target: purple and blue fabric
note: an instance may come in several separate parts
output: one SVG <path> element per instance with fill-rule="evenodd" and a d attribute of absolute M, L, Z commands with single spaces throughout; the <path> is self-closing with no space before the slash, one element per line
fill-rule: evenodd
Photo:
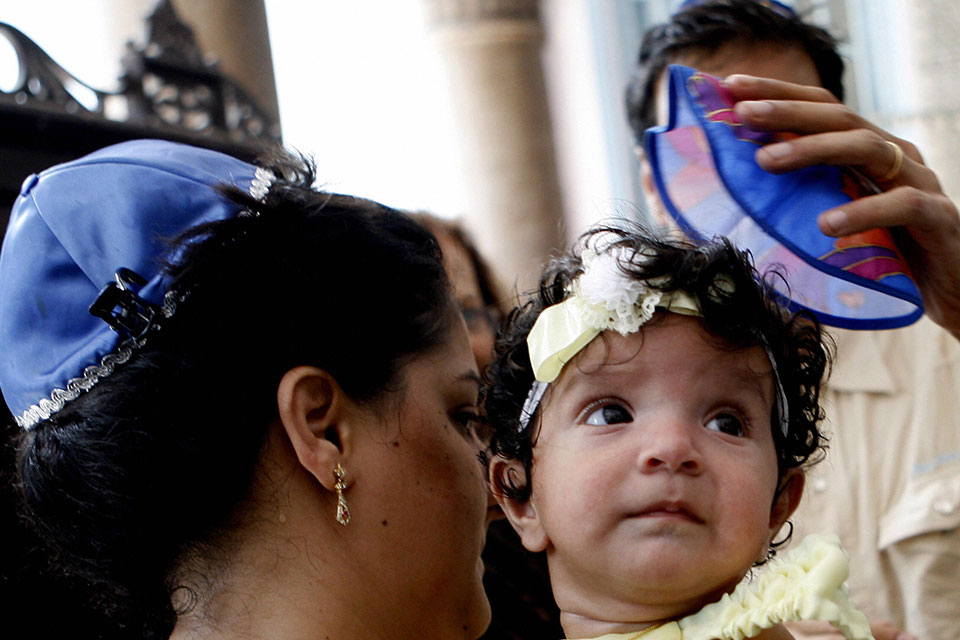
<path fill-rule="evenodd" d="M 775 277 L 769 279 L 789 306 L 809 309 L 825 324 L 851 329 L 884 329 L 908 325 L 922 317 L 923 303 L 907 264 L 887 229 L 879 229 L 840 238 L 827 237 L 817 226 L 817 214 L 877 191 L 875 186 L 851 169 L 822 165 L 776 175 L 763 170 L 754 159 L 758 147 L 789 136 L 751 129 L 739 122 L 733 109 L 734 101 L 718 79 L 685 66 L 671 65 L 667 73 L 670 109 L 668 125 L 647 130 L 643 144 L 662 203 L 684 232 L 694 240 L 723 236 L 752 253 L 758 270 L 763 274 L 775 270 L 786 278 L 785 283 Z"/>

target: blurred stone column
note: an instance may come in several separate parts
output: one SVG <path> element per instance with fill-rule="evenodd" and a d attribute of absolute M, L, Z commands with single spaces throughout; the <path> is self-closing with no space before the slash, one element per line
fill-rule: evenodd
<path fill-rule="evenodd" d="M 268 118 L 274 122 L 279 122 L 278 104 L 265 8 L 263 0 L 174 0 L 173 5 L 183 22 L 192 28 L 198 44 L 205 56 L 216 60 L 221 72 L 232 79 L 247 91 Z"/>
<path fill-rule="evenodd" d="M 237 82 L 254 100 L 272 122 L 280 122 L 264 0 L 101 0 L 100 6 L 111 29 L 116 45 L 116 64 L 119 68 L 124 42 L 131 41 L 138 46 L 145 46 L 147 37 L 147 19 L 163 2 L 171 5 L 179 19 L 191 29 L 201 51 L 206 59 L 216 61 L 220 72 Z"/>
<path fill-rule="evenodd" d="M 449 84 L 464 174 L 471 204 L 465 214 L 465 224 L 498 275 L 507 284 L 524 292 L 535 284 L 540 267 L 552 250 L 562 245 L 562 203 L 542 64 L 540 56 L 543 37 L 538 0 L 422 0 Z"/>
<path fill-rule="evenodd" d="M 956 150 L 960 140 L 960 84 L 957 71 L 960 58 L 960 5 L 953 0 L 902 0 L 902 36 L 907 42 L 905 61 L 908 66 L 905 76 L 912 86 L 904 87 L 908 95 L 917 96 L 908 112 L 895 121 L 895 125 L 916 133 L 914 141 L 923 153 L 926 163 L 937 172 L 944 190 L 955 202 L 960 201 L 960 155 Z"/>

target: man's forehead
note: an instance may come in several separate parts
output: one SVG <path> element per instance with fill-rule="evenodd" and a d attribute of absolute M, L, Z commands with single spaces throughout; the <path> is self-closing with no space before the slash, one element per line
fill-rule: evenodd
<path fill-rule="evenodd" d="M 822 86 L 819 74 L 812 59 L 800 45 L 786 45 L 774 42 L 747 42 L 736 40 L 724 44 L 713 50 L 693 49 L 677 57 L 673 62 L 690 66 L 704 72 L 721 78 L 738 73 L 770 78 L 803 85 Z M 667 123 L 669 109 L 668 94 L 666 90 L 666 70 L 657 81 L 655 108 L 657 125 L 663 125 Z"/>

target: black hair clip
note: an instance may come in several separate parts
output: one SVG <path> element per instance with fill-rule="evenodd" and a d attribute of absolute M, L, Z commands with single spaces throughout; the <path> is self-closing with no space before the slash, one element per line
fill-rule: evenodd
<path fill-rule="evenodd" d="M 130 286 L 136 286 L 137 290 L 146 284 L 146 279 L 128 268 L 122 267 L 116 271 L 115 281 L 108 284 L 101 290 L 98 296 L 88 309 L 91 314 L 104 320 L 123 338 L 140 339 L 152 328 L 155 320 L 161 312 L 161 308 L 155 304 L 145 300 L 132 290 Z"/>

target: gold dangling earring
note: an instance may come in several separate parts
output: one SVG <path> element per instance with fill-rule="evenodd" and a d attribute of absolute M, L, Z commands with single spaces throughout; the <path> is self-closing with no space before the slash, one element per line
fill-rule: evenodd
<path fill-rule="evenodd" d="M 341 463 L 337 463 L 333 470 L 333 474 L 335 479 L 335 490 L 338 498 L 336 518 L 337 522 L 344 526 L 348 525 L 351 519 L 351 514 L 343 493 L 347 486 L 344 480 L 345 476 L 345 470 Z"/>

